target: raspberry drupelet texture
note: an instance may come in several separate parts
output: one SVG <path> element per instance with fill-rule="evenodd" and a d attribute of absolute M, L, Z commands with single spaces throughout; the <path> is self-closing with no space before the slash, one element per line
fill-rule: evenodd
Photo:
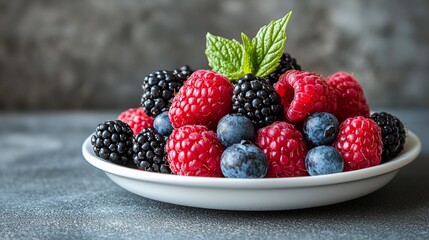
<path fill-rule="evenodd" d="M 119 120 L 113 121 L 108 121 L 101 123 L 97 126 L 94 134 L 91 138 L 91 144 L 92 144 L 94 153 L 99 157 L 113 163 L 125 166 L 129 165 L 131 163 L 132 149 L 132 144 L 133 132 L 131 128 L 125 123 Z"/>
<path fill-rule="evenodd" d="M 304 176 L 308 175 L 305 165 L 305 158 L 308 150 L 303 136 L 292 124 L 284 122 L 276 122 L 268 126 L 258 130 L 255 143 L 266 154 L 268 161 L 268 171 L 266 177 L 272 178 L 285 177 Z"/>
<path fill-rule="evenodd" d="M 153 128 L 145 128 L 133 138 L 133 162 L 137 165 L 138 169 L 151 172 L 167 173 L 171 173 L 166 159 L 165 150 L 165 140 L 164 136 L 159 133 Z"/>
<path fill-rule="evenodd" d="M 284 110 L 284 114 L 287 120 L 291 122 L 302 122 L 309 114 L 316 112 L 323 112 L 334 113 L 337 107 L 337 100 L 335 92 L 320 76 L 314 73 L 298 71 L 296 70 L 290 70 L 281 76 L 278 82 L 274 84 L 274 88 L 281 98 Z"/>
<path fill-rule="evenodd" d="M 326 81 L 335 91 L 337 96 L 337 109 L 334 114 L 340 122 L 344 121 L 346 118 L 358 116 L 369 117 L 370 115 L 370 110 L 365 97 L 362 89 L 358 82 L 354 77 L 347 73 L 343 72 L 338 72 L 328 77 Z"/>
<path fill-rule="evenodd" d="M 218 122 L 222 117 L 231 112 L 232 108 L 231 100 L 233 92 L 233 86 L 226 77 L 211 71 L 205 70 L 197 70 L 190 76 L 173 100 L 169 112 L 169 117 L 174 128 L 176 128 L 187 125 L 204 125 L 215 131 Z"/>
<path fill-rule="evenodd" d="M 170 101 L 179 90 L 183 84 L 183 80 L 176 77 L 176 76 L 173 72 L 164 70 L 160 70 L 150 74 L 146 77 L 144 79 L 142 87 L 143 89 L 143 94 L 141 99 L 141 103 L 143 108 L 145 112 L 148 116 L 154 117 L 163 112 L 168 110 L 170 105 Z"/>
<path fill-rule="evenodd" d="M 173 130 L 167 141 L 166 148 L 169 166 L 172 172 L 177 175 L 214 177 L 222 177 L 221 166 L 220 167 L 221 156 L 224 150 L 224 148 L 213 131 L 210 131 L 206 126 L 198 125 L 187 125 Z"/>
<path fill-rule="evenodd" d="M 285 73 L 286 71 L 291 70 L 301 70 L 301 66 L 297 63 L 296 59 L 292 57 L 289 53 L 283 53 L 282 57 L 281 57 L 279 65 L 276 69 L 275 71 L 268 75 L 268 79 L 272 85 L 273 84 L 276 83 L 281 75 Z"/>
<path fill-rule="evenodd" d="M 374 113 L 370 116 L 379 126 L 381 128 L 383 145 L 383 149 L 382 158 L 383 162 L 387 161 L 398 155 L 404 148 L 406 137 L 406 133 L 405 128 L 402 122 L 395 116 L 391 114 L 384 112 Z"/>
<path fill-rule="evenodd" d="M 133 131 L 134 136 L 135 135 L 139 133 L 140 133 L 143 128 L 153 127 L 154 119 L 150 117 L 144 112 L 143 108 L 131 108 L 119 114 L 118 119 L 125 123 L 129 125 Z"/>
<path fill-rule="evenodd" d="M 232 98 L 233 109 L 231 110 L 235 113 L 241 114 L 247 117 L 252 121 L 256 128 L 264 127 L 276 121 L 281 113 L 282 112 L 281 99 L 267 79 L 257 77 L 252 74 L 247 74 L 236 83 L 234 87 L 234 92 Z"/>
<path fill-rule="evenodd" d="M 344 171 L 356 170 L 378 165 L 380 164 L 382 154 L 383 146 L 380 127 L 372 119 L 359 116 L 351 118 L 347 118 L 340 126 L 339 132 L 333 146 L 342 154 L 344 161 Z"/>

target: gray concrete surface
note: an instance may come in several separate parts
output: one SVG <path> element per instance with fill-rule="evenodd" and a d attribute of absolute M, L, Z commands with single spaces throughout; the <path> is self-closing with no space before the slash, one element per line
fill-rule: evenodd
<path fill-rule="evenodd" d="M 116 185 L 102 172 L 88 164 L 81 155 L 81 144 L 99 122 L 115 118 L 117 112 L 100 112 L 96 113 L 82 112 L 23 114 L 0 114 L 0 239 L 199 239 L 398 239 L 429 239 L 429 176 L 427 172 L 429 165 L 429 131 L 427 124 L 429 117 L 429 110 L 409 110 L 391 109 L 390 111 L 403 120 L 408 128 L 418 134 L 423 144 L 422 153 L 414 162 L 404 168 L 388 185 L 373 193 L 355 200 L 324 207 L 290 211 L 266 212 L 241 212 L 209 210 L 172 205 L 151 200 L 130 193 Z"/>
<path fill-rule="evenodd" d="M 207 61 L 204 54 L 206 32 L 239 40 L 241 31 L 253 36 L 260 27 L 273 19 L 281 18 L 289 9 L 294 11 L 288 30 L 289 37 L 285 49 L 296 57 L 304 69 L 318 72 L 326 76 L 337 71 L 346 71 L 354 73 L 361 83 L 372 106 L 411 107 L 429 107 L 429 97 L 427 93 L 429 87 L 429 33 L 426 28 L 429 21 L 429 1 L 422 0 L 404 1 L 399 0 L 361 1 L 329 0 L 325 1 L 239 0 L 202 1 L 196 0 L 122 0 L 53 1 L 49 0 L 0 0 L 0 110 L 12 111 L 46 109 L 108 109 L 138 106 L 141 93 L 140 85 L 144 76 L 158 69 L 171 69 L 186 63 L 196 68 L 207 68 Z"/>

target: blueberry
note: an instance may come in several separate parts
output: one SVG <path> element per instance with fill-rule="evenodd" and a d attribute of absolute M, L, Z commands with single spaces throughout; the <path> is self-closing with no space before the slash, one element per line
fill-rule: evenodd
<path fill-rule="evenodd" d="M 168 112 L 163 112 L 155 117 L 154 122 L 154 127 L 156 130 L 156 131 L 165 136 L 169 136 L 173 130 L 170 119 L 169 120 Z"/>
<path fill-rule="evenodd" d="M 234 114 L 230 114 L 223 117 L 219 122 L 217 128 L 217 134 L 218 138 L 224 147 L 226 148 L 234 144 L 239 143 L 243 140 L 247 140 L 252 141 L 255 135 L 255 128 L 251 120 L 245 116 L 241 115 Z"/>
<path fill-rule="evenodd" d="M 224 176 L 228 178 L 262 178 L 266 175 L 268 167 L 267 159 L 265 155 L 262 150 L 257 147 L 249 141 L 242 141 L 241 143 L 235 144 L 225 149 L 221 157 L 221 169 Z"/>
<path fill-rule="evenodd" d="M 334 141 L 339 130 L 339 123 L 336 117 L 330 113 L 322 112 L 317 112 L 310 115 L 305 121 L 303 127 L 304 136 L 308 141 L 316 146 L 323 145 L 329 145 Z"/>
<path fill-rule="evenodd" d="M 318 175 L 330 174 L 335 173 L 342 172 L 344 168 L 344 161 L 341 155 L 334 147 L 330 146 L 317 146 L 309 151 L 306 156 L 305 160 L 305 164 L 307 171 L 311 176 Z"/>

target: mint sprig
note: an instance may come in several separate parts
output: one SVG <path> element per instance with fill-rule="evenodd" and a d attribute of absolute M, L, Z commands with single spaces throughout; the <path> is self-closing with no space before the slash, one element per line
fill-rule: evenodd
<path fill-rule="evenodd" d="M 253 46 L 252 41 L 246 34 L 242 33 L 241 33 L 242 41 L 243 42 L 242 49 L 242 63 L 241 68 L 243 75 L 248 73 L 252 73 L 253 72 L 254 64 L 253 62 L 254 56 L 253 57 L 254 51 L 254 44 Z"/>
<path fill-rule="evenodd" d="M 209 63 L 213 70 L 225 76 L 230 79 L 236 78 L 243 74 L 241 73 L 242 59 L 242 53 L 241 44 L 235 40 L 231 40 L 217 36 L 208 33 L 206 37 L 206 50 L 205 52 L 208 59 Z"/>
<path fill-rule="evenodd" d="M 286 28 L 292 13 L 291 11 L 282 18 L 271 22 L 267 25 L 260 28 L 255 37 L 251 40 L 245 33 L 241 33 L 242 45 L 236 40 L 230 40 L 207 33 L 206 52 L 210 67 L 215 71 L 226 76 L 231 80 L 240 78 L 248 73 L 252 73 L 256 76 L 265 77 L 275 70 L 279 63 L 284 50 L 284 46 L 286 42 Z"/>
<path fill-rule="evenodd" d="M 284 51 L 284 46 L 286 42 L 287 35 L 285 29 L 289 21 L 291 15 L 290 11 L 284 18 L 272 22 L 266 26 L 263 26 L 258 32 L 255 37 L 252 41 L 255 51 L 254 57 L 255 55 L 254 63 L 257 70 L 254 74 L 257 76 L 264 77 L 274 71 L 279 64 L 282 55 Z"/>

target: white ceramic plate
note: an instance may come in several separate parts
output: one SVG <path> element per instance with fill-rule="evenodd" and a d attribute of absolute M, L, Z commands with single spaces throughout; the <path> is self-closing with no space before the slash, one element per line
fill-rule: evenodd
<path fill-rule="evenodd" d="M 377 166 L 359 170 L 319 176 L 314 176 L 283 178 L 246 179 L 237 179 L 179 176 L 147 172 L 120 166 L 105 161 L 94 154 L 90 142 L 90 135 L 83 143 L 82 150 L 84 158 L 95 167 L 105 172 L 108 177 L 124 189 L 141 196 L 156 200 L 180 205 L 212 209 L 235 210 L 247 210 L 258 211 L 296 209 L 327 205 L 341 202 L 357 198 L 373 192 L 387 184 L 398 173 L 399 169 L 413 161 L 421 151 L 421 142 L 415 134 L 409 131 L 407 137 L 405 148 L 401 154 L 391 161 Z"/>

